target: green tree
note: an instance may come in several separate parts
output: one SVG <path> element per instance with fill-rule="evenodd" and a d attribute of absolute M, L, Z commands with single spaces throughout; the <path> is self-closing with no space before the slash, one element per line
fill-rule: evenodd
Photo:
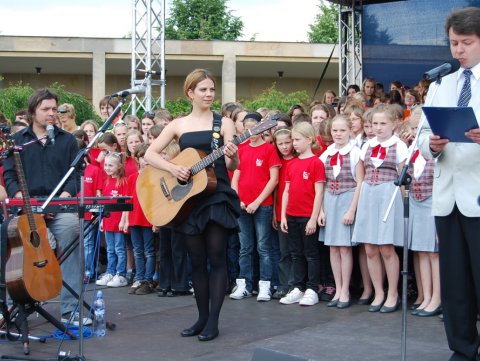
<path fill-rule="evenodd" d="M 285 94 L 278 90 L 274 82 L 271 87 L 263 91 L 260 95 L 256 96 L 253 100 L 246 100 L 242 102 L 246 109 L 253 110 L 263 107 L 270 109 L 274 109 L 279 110 L 284 113 L 288 113 L 287 112 L 293 104 L 298 104 L 306 106 L 310 102 L 310 98 L 306 92 L 307 91 L 298 91 L 287 94 Z"/>
<path fill-rule="evenodd" d="M 339 17 L 337 5 L 331 3 L 327 5 L 324 0 L 320 0 L 320 4 L 318 5 L 319 13 L 315 17 L 314 24 L 309 24 L 310 31 L 308 32 L 308 36 L 309 42 L 314 43 L 338 43 L 338 17 Z"/>
<path fill-rule="evenodd" d="M 166 19 L 165 26 L 165 38 L 172 40 L 235 40 L 242 35 L 243 23 L 240 18 L 232 15 L 232 11 L 227 9 L 227 0 L 173 0 L 170 17 Z"/>

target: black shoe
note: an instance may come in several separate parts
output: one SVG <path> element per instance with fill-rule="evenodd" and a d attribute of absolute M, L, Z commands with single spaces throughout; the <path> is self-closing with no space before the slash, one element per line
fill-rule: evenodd
<path fill-rule="evenodd" d="M 171 291 L 166 293 L 166 296 L 169 297 L 184 296 L 188 296 L 192 294 L 189 290 L 185 291 L 171 290 Z"/>
<path fill-rule="evenodd" d="M 339 300 L 340 299 L 334 299 L 336 300 L 331 300 L 327 305 L 327 307 L 337 307 Z"/>
<path fill-rule="evenodd" d="M 412 311 L 417 309 L 421 304 L 419 303 L 415 303 L 410 306 L 410 310 L 412 310 Z"/>
<path fill-rule="evenodd" d="M 278 299 L 278 300 L 286 296 L 288 292 L 289 291 L 278 291 L 278 290 L 270 297 L 273 299 Z"/>
<path fill-rule="evenodd" d="M 374 305 L 373 304 L 369 306 L 368 311 L 369 312 L 378 312 L 382 309 L 384 301 L 383 300 L 380 304 Z"/>
<path fill-rule="evenodd" d="M 214 339 L 219 336 L 219 332 L 217 329 L 216 331 L 210 334 L 199 334 L 198 336 L 198 340 L 201 341 L 210 341 Z"/>
<path fill-rule="evenodd" d="M 358 305 L 369 305 L 372 301 L 372 297 L 368 297 L 370 298 L 362 298 L 358 299 L 357 304 Z"/>
<path fill-rule="evenodd" d="M 382 313 L 391 313 L 397 311 L 398 308 L 400 304 L 400 300 L 398 298 L 397 301 L 394 306 L 389 307 L 385 306 L 382 307 L 379 312 Z"/>
<path fill-rule="evenodd" d="M 417 316 L 422 317 L 430 317 L 438 315 L 442 313 L 442 308 L 440 304 L 435 310 L 431 311 L 426 311 L 425 309 L 421 310 L 417 313 Z"/>
<path fill-rule="evenodd" d="M 345 302 L 339 301 L 338 300 L 337 307 L 339 309 L 345 309 L 349 307 L 350 307 L 351 304 L 350 299 L 349 300 Z"/>
<path fill-rule="evenodd" d="M 184 337 L 190 337 L 198 335 L 201 333 L 201 330 L 194 329 L 193 327 L 185 329 L 181 332 L 181 336 Z"/>
<path fill-rule="evenodd" d="M 413 310 L 412 309 L 411 314 L 417 316 L 420 311 L 423 311 L 423 309 L 422 309 L 417 308 Z"/>
<path fill-rule="evenodd" d="M 167 297 L 167 293 L 170 292 L 170 291 L 162 289 L 161 289 L 157 291 L 159 292 L 158 293 L 157 296 L 160 297 Z"/>

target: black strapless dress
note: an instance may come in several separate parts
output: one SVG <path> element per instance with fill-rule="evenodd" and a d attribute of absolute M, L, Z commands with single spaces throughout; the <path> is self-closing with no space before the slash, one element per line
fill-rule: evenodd
<path fill-rule="evenodd" d="M 237 194 L 231 187 L 224 157 L 221 157 L 214 162 L 214 170 L 217 180 L 217 184 L 215 192 L 200 201 L 183 223 L 174 228 L 175 230 L 186 235 L 197 235 L 203 233 L 208 222 L 214 222 L 233 232 L 238 232 L 239 228 L 237 219 L 240 214 L 240 202 Z M 192 148 L 206 152 L 207 154 L 211 153 L 212 131 L 207 129 L 206 131 L 186 132 L 180 137 L 179 142 L 180 149 Z M 219 147 L 223 146 L 223 137 L 219 139 Z"/>

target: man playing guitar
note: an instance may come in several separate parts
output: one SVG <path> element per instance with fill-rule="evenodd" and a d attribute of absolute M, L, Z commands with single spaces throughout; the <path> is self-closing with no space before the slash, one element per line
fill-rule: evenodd
<path fill-rule="evenodd" d="M 78 151 L 77 143 L 73 135 L 55 126 L 58 99 L 57 95 L 46 89 L 40 89 L 29 98 L 27 117 L 30 123 L 28 127 L 18 132 L 14 136 L 15 145 L 19 146 L 32 142 L 21 150 L 20 155 L 24 170 L 27 188 L 30 196 L 35 197 L 48 196 L 54 189 L 67 172 Z M 61 213 L 57 214 L 45 214 L 45 219 L 47 227 L 52 233 L 57 241 L 56 248 L 57 257 L 61 255 L 65 247 L 78 237 L 79 229 L 78 214 L 72 213 Z M 62 263 L 61 268 L 63 279 L 79 294 L 81 290 L 78 248 L 77 246 L 70 256 Z M 21 198 L 20 188 L 13 157 L 9 157 L 4 162 L 4 178 L 7 192 L 10 197 Z M 64 288 L 62 288 L 61 299 L 62 322 L 67 322 L 77 305 L 77 299 Z M 72 197 L 79 191 L 79 173 L 74 171 L 57 196 L 62 197 Z M 53 125 L 53 133 L 47 137 L 47 125 Z M 73 321 L 78 323 L 78 315 Z"/>

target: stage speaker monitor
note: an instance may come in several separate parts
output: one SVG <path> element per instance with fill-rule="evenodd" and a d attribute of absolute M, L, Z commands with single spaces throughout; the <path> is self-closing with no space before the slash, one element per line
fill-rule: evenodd
<path fill-rule="evenodd" d="M 263 348 L 257 348 L 254 352 L 253 357 L 251 361 L 316 361 L 313 359 L 309 359 L 297 356 L 291 355 L 277 351 L 272 350 Z"/>

